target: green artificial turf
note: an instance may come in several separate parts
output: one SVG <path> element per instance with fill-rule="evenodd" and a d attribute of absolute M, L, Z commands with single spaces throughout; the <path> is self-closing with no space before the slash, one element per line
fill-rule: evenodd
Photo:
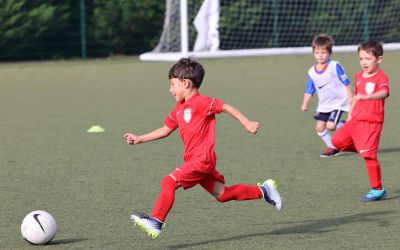
<path fill-rule="evenodd" d="M 388 192 L 388 199 L 382 202 L 362 203 L 359 198 L 369 191 L 369 183 L 363 161 L 357 154 L 346 153 L 334 158 L 323 159 L 318 156 L 325 147 L 314 131 L 315 122 L 312 118 L 317 100 L 314 96 L 307 114 L 300 111 L 307 71 L 314 61 L 311 55 L 283 56 L 231 59 L 199 60 L 207 70 L 201 93 L 221 99 L 240 109 L 248 118 L 261 122 L 259 133 L 255 136 L 247 133 L 239 123 L 226 114 L 218 115 L 216 137 L 217 169 L 224 174 L 227 186 L 239 183 L 254 184 L 269 178 L 275 179 L 284 201 L 284 210 L 278 211 L 261 200 L 219 203 L 200 187 L 177 191 L 174 205 L 159 239 L 153 240 L 131 224 L 128 217 L 135 211 L 150 213 L 159 191 L 161 179 L 181 163 L 183 147 L 177 131 L 168 138 L 131 147 L 122 140 L 125 132 L 144 133 L 160 127 L 176 101 L 170 94 L 167 74 L 172 63 L 141 62 L 136 59 L 0 64 L 0 249 L 238 249 L 398 249 L 400 228 L 400 170 L 400 110 L 398 62 L 399 52 L 386 52 L 382 67 L 390 77 L 391 93 L 386 106 L 386 120 L 381 139 L 379 157 L 382 167 L 383 183 Z M 58 225 L 58 231 L 53 241 L 47 246 L 30 246 L 21 236 L 20 225 L 25 215 L 34 210 L 46 210 L 54 216 Z M 340 60 L 351 80 L 359 69 L 358 56 L 354 54 L 334 54 L 333 59 Z M 105 129 L 105 133 L 86 133 L 95 124 Z"/>

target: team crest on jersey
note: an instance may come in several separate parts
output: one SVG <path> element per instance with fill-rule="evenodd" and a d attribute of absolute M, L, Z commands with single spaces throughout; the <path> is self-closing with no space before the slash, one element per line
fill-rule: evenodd
<path fill-rule="evenodd" d="M 371 82 L 367 82 L 365 86 L 365 93 L 366 91 L 367 95 L 370 95 L 374 92 L 375 88 L 375 83 Z"/>
<path fill-rule="evenodd" d="M 191 121 L 192 115 L 192 109 L 185 109 L 184 112 L 183 117 L 185 121 L 187 124 Z"/>

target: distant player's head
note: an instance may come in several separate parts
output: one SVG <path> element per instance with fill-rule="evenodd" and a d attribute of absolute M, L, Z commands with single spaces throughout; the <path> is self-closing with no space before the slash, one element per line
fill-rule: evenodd
<path fill-rule="evenodd" d="M 376 40 L 371 40 L 360 43 L 358 46 L 358 52 L 360 52 L 362 50 L 372 54 L 377 58 L 383 56 L 383 48 L 382 43 Z"/>
<path fill-rule="evenodd" d="M 173 65 L 169 71 L 169 75 L 168 76 L 170 80 L 174 78 L 177 78 L 182 81 L 185 80 L 190 80 L 193 87 L 198 89 L 201 86 L 205 73 L 204 69 L 202 65 L 196 61 L 190 58 L 181 58 L 178 62 Z"/>
<path fill-rule="evenodd" d="M 324 65 L 329 60 L 332 53 L 332 49 L 334 42 L 333 38 L 329 36 L 324 34 L 317 35 L 319 36 L 314 37 L 312 44 L 313 51 L 313 55 L 319 65 Z"/>
<path fill-rule="evenodd" d="M 368 74 L 372 74 L 376 72 L 378 70 L 379 66 L 383 59 L 383 47 L 381 43 L 379 41 L 375 40 L 371 40 L 364 42 L 360 43 L 358 47 L 358 51 L 359 59 L 362 70 Z"/>
<path fill-rule="evenodd" d="M 330 36 L 325 34 L 322 34 L 315 36 L 312 42 L 312 47 L 314 52 L 317 49 L 323 49 L 329 52 L 329 54 L 332 54 L 332 50 L 334 43 L 334 39 Z"/>

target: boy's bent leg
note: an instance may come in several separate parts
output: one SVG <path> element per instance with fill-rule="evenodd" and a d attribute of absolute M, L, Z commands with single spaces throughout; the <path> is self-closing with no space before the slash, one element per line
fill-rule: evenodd
<path fill-rule="evenodd" d="M 340 151 L 344 151 L 357 152 L 353 139 L 351 135 L 351 131 L 349 130 L 351 125 L 349 121 L 346 124 L 341 127 L 343 128 L 341 128 L 335 132 L 332 138 L 332 145 Z"/>
<path fill-rule="evenodd" d="M 225 184 L 224 176 L 220 174 L 216 169 L 208 177 L 200 181 L 199 183 L 204 189 L 215 197 L 218 201 L 222 202 L 226 202 L 232 200 L 243 200 L 260 199 L 262 196 L 261 190 L 257 186 L 253 186 L 241 184 L 238 184 L 230 187 L 226 187 Z"/>
<path fill-rule="evenodd" d="M 276 188 L 276 183 L 272 180 L 268 180 L 263 183 L 264 184 L 252 185 L 239 184 L 228 187 L 227 188 L 224 184 L 223 176 L 216 171 L 215 170 L 214 174 L 205 179 L 200 182 L 200 185 L 211 194 L 220 202 L 225 202 L 233 200 L 240 201 L 244 200 L 261 199 L 263 196 L 267 202 L 273 205 L 278 209 L 282 209 L 282 204 L 280 196 Z M 217 179 L 222 176 L 221 180 Z"/>
<path fill-rule="evenodd" d="M 223 188 L 222 192 L 219 192 L 219 196 L 217 190 L 213 190 L 213 193 L 217 200 L 221 202 L 225 202 L 233 200 L 239 201 L 246 200 L 260 199 L 264 197 L 265 201 L 274 206 L 279 210 L 282 209 L 282 203 L 280 195 L 276 188 L 276 184 L 272 179 L 266 181 L 262 184 L 260 184 L 253 186 L 251 185 L 239 184 L 228 187 Z M 216 182 L 216 186 L 219 184 Z"/>
<path fill-rule="evenodd" d="M 259 187 L 258 186 L 254 186 L 241 184 L 237 184 L 229 187 L 225 187 L 221 194 L 217 197 L 216 197 L 218 201 L 223 202 L 234 200 L 238 201 L 245 200 L 259 199 L 263 196 Z"/>

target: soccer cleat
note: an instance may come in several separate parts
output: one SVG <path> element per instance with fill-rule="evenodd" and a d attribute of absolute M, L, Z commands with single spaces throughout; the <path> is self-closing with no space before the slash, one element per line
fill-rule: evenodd
<path fill-rule="evenodd" d="M 277 186 L 275 181 L 271 179 L 267 179 L 263 184 L 258 183 L 258 186 L 261 190 L 265 201 L 271 204 L 277 208 L 279 210 L 281 210 L 283 206 L 281 198 L 279 193 L 277 190 Z"/>
<path fill-rule="evenodd" d="M 378 201 L 381 200 L 386 199 L 387 194 L 385 190 L 385 189 L 382 188 L 382 190 L 372 189 L 368 192 L 368 194 L 362 197 L 361 200 L 364 202 Z"/>
<path fill-rule="evenodd" d="M 329 157 L 336 156 L 340 154 L 340 151 L 334 148 L 327 148 L 324 153 L 320 154 L 320 157 L 324 158 Z"/>
<path fill-rule="evenodd" d="M 134 223 L 134 225 L 144 231 L 153 239 L 158 238 L 161 231 L 161 229 L 163 225 L 163 223 L 156 219 L 145 214 L 137 213 L 135 213 L 130 216 L 130 220 Z"/>

